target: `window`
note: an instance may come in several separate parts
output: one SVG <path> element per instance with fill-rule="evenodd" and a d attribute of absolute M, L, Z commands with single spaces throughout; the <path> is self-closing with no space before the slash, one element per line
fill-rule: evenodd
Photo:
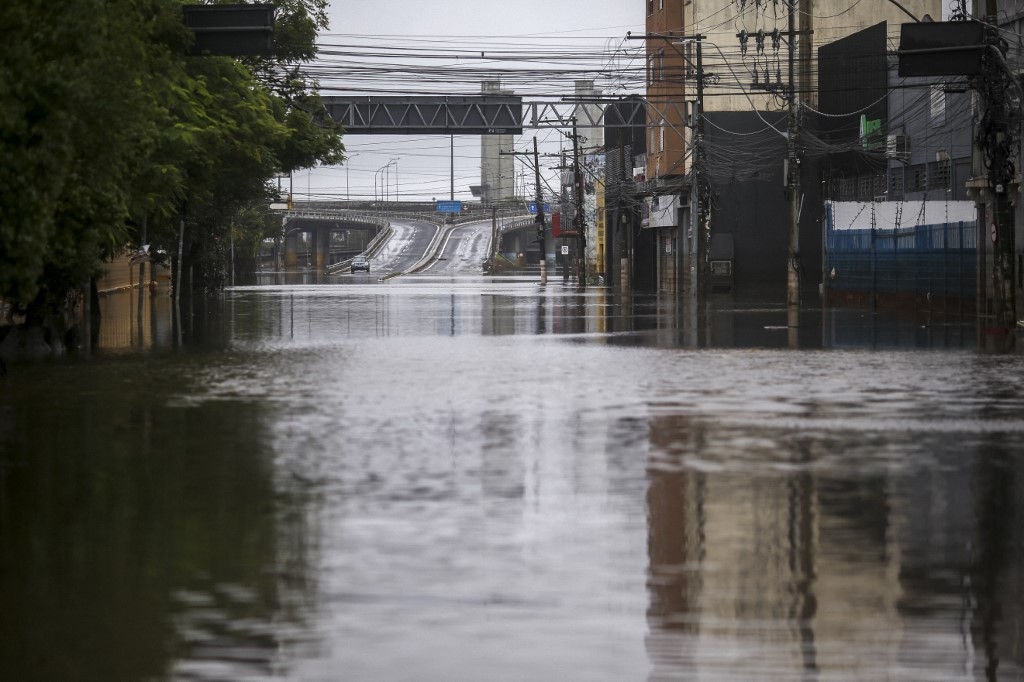
<path fill-rule="evenodd" d="M 904 170 L 902 166 L 897 166 L 889 168 L 889 198 L 892 200 L 898 200 L 903 198 L 904 188 Z"/>
<path fill-rule="evenodd" d="M 658 50 L 657 60 L 658 58 L 658 66 L 657 81 L 665 81 L 665 62 L 664 49 Z"/>
<path fill-rule="evenodd" d="M 648 0 L 647 5 L 647 14 L 651 16 L 654 12 L 654 0 Z"/>
<path fill-rule="evenodd" d="M 927 165 L 927 188 L 930 190 L 945 190 L 950 188 L 950 164 L 948 159 L 929 163 Z"/>
<path fill-rule="evenodd" d="M 926 164 L 916 164 L 906 168 L 905 190 L 909 192 L 925 191 L 927 187 L 927 171 Z"/>

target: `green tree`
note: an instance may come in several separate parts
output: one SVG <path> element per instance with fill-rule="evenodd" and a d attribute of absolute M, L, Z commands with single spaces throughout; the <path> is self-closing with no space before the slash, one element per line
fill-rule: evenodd
<path fill-rule="evenodd" d="M 0 47 L 0 198 L 0 298 L 26 314 L 32 324 L 52 324 L 72 292 L 101 271 L 104 259 L 139 238 L 138 225 L 150 225 L 149 240 L 173 253 L 179 216 L 188 218 L 191 262 L 200 265 L 202 283 L 215 286 L 225 263 L 218 250 L 231 224 L 256 226 L 262 222 L 236 219 L 237 215 L 268 203 L 270 179 L 277 173 L 320 163 L 336 163 L 344 156 L 339 127 L 323 115 L 313 84 L 301 77 L 301 63 L 314 57 L 316 31 L 326 27 L 325 0 L 280 0 L 277 15 L 277 53 L 270 58 L 241 61 L 223 57 L 187 57 L 189 36 L 181 21 L 180 0 L 76 0 L 66 3 L 23 0 L 0 4 L 0 22 L 9 34 Z"/>

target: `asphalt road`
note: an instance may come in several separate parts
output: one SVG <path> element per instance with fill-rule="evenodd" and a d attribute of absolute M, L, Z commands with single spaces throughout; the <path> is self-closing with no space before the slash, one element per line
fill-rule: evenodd
<path fill-rule="evenodd" d="M 370 260 L 370 273 L 359 272 L 344 276 L 357 280 L 374 281 L 391 274 L 405 272 L 422 259 L 438 228 L 435 224 L 424 221 L 391 218 L 393 233 L 382 248 Z"/>
<path fill-rule="evenodd" d="M 488 220 L 468 224 L 454 228 L 446 239 L 439 259 L 424 270 L 424 274 L 437 275 L 481 274 L 484 261 L 487 257 L 490 249 L 492 223 Z"/>

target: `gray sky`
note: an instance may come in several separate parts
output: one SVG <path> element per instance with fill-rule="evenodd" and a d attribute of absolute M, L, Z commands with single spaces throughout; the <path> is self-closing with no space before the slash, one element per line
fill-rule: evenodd
<path fill-rule="evenodd" d="M 476 51 L 550 52 L 558 50 L 589 51 L 596 57 L 622 46 L 639 47 L 622 40 L 628 31 L 643 32 L 644 4 L 638 0 L 594 0 L 586 3 L 557 0 L 519 0 L 515 2 L 394 0 L 381 3 L 334 0 L 329 7 L 330 30 L 319 39 L 323 50 L 331 47 L 349 52 L 347 57 L 324 57 L 317 72 L 334 76 L 321 79 L 326 95 L 345 87 L 358 87 L 365 91 L 380 87 L 380 94 L 412 86 L 382 76 L 358 84 L 348 69 L 336 60 L 362 65 L 375 61 L 361 55 L 376 52 L 379 61 L 396 62 L 396 55 L 409 50 L 421 53 L 455 47 Z M 396 190 L 401 199 L 447 199 L 449 192 L 449 137 L 351 135 L 344 138 L 350 158 L 347 167 L 325 167 L 296 172 L 293 182 L 296 199 L 312 198 L 363 199 L 386 195 L 394 200 Z M 479 183 L 479 136 L 455 136 L 455 199 L 472 199 L 467 186 Z M 537 133 L 542 153 L 557 153 L 561 137 L 557 132 L 528 130 L 514 142 L 517 150 L 532 148 L 532 136 Z M 448 88 L 428 83 L 424 80 L 423 90 L 477 92 L 480 86 L 465 78 Z M 570 87 L 540 77 L 537 83 L 523 83 L 514 90 L 541 88 L 570 95 Z M 418 59 L 407 62 L 431 70 L 454 62 Z M 532 171 L 517 163 L 517 179 L 528 174 L 528 185 L 532 193 Z M 476 60 L 468 66 L 494 65 Z M 556 161 L 548 157 L 542 164 L 555 165 Z M 391 168 L 380 170 L 391 161 Z M 544 175 L 554 177 L 551 169 Z"/>

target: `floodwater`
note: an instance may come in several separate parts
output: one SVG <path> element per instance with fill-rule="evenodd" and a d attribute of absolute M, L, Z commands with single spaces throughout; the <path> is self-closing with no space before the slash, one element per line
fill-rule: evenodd
<path fill-rule="evenodd" d="M 1024 673 L 1024 357 L 978 353 L 971 330 L 956 325 L 809 310 L 797 335 L 787 333 L 785 312 L 755 302 L 719 301 L 699 317 L 656 297 L 504 278 L 432 276 L 375 281 L 348 277 L 323 285 L 270 285 L 235 289 L 186 312 L 181 347 L 162 321 L 138 325 L 134 303 L 105 302 L 105 325 L 129 330 L 101 335 L 101 349 L 92 359 L 10 366 L 0 385 L 0 677 L 6 679 L 395 680 L 1020 680 Z M 147 321 L 169 308 L 165 297 L 146 306 Z"/>

